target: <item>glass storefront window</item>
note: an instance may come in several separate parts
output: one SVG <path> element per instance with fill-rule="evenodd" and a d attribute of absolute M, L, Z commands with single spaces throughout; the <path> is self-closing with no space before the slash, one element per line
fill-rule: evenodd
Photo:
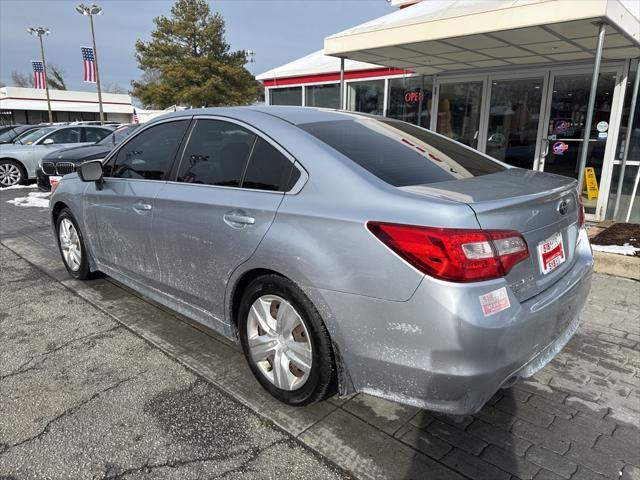
<path fill-rule="evenodd" d="M 437 126 L 437 132 L 473 148 L 478 148 L 478 140 L 482 91 L 483 86 L 482 82 L 463 82 L 461 83 L 442 83 L 440 87 Z"/>
<path fill-rule="evenodd" d="M 431 115 L 430 114 L 432 102 L 432 77 L 417 76 L 419 77 L 413 77 L 393 78 L 389 80 L 388 104 L 387 115 L 388 117 L 404 121 L 418 125 L 425 128 L 429 128 Z"/>
<path fill-rule="evenodd" d="M 306 102 L 306 106 L 326 108 L 333 108 L 337 109 L 340 108 L 340 84 L 336 83 L 334 84 L 328 84 L 307 86 L 305 90 Z"/>
<path fill-rule="evenodd" d="M 634 191 L 634 187 L 640 166 L 640 100 L 636 105 L 632 130 L 619 207 L 616 219 L 625 221 L 627 216 Z M 638 73 L 638 62 L 632 68 L 628 76 L 618 141 L 607 209 L 607 218 L 613 219 L 614 211 L 622 161 L 626 139 L 635 77 Z M 640 223 L 640 188 L 636 187 L 629 217 L 629 222 Z"/>
<path fill-rule="evenodd" d="M 497 80 L 492 81 L 489 117 L 486 149 L 486 153 L 497 159 L 518 167 L 532 169 L 534 163 L 542 96 L 543 78 L 521 79 Z"/>
<path fill-rule="evenodd" d="M 627 163 L 625 170 L 618 214 L 616 219 L 620 221 L 626 221 L 627 214 L 629 213 L 629 208 L 640 167 L 637 162 L 628 163 Z M 607 218 L 612 219 L 615 206 L 618 182 L 620 177 L 621 165 L 616 163 L 613 168 L 612 180 L 607 207 Z M 636 185 L 635 190 L 634 200 L 629 217 L 629 222 L 636 223 L 640 223 L 640 189 Z"/>
<path fill-rule="evenodd" d="M 273 88 L 269 90 L 270 100 L 270 105 L 283 105 L 302 106 L 302 87 L 286 87 L 284 88 Z"/>
<path fill-rule="evenodd" d="M 347 109 L 360 112 L 381 115 L 383 114 L 384 92 L 384 80 L 372 80 L 366 81 L 351 82 L 347 83 Z"/>

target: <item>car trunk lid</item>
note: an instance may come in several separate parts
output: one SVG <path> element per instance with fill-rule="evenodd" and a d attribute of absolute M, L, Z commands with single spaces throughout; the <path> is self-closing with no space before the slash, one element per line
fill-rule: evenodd
<path fill-rule="evenodd" d="M 493 174 L 426 185 L 402 187 L 402 190 L 423 195 L 436 196 L 466 203 L 474 210 L 480 227 L 486 230 L 515 230 L 522 234 L 528 245 L 529 257 L 515 265 L 506 277 L 513 292 L 520 301 L 531 298 L 550 286 L 566 272 L 573 264 L 579 228 L 578 224 L 579 206 L 575 179 L 516 168 Z M 560 237 L 565 259 L 556 259 L 558 265 L 553 268 L 542 268 L 559 249 L 555 245 Z M 540 252 L 544 243 L 549 251 Z"/>

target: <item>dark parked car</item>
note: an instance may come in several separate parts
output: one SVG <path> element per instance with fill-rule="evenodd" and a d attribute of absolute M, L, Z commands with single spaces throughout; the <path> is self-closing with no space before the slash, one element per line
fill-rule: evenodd
<path fill-rule="evenodd" d="M 101 140 L 93 144 L 76 146 L 55 151 L 43 157 L 41 164 L 37 169 L 37 183 L 39 188 L 44 191 L 50 191 L 52 182 L 57 182 L 59 178 L 67 174 L 75 171 L 77 165 L 85 161 L 105 158 L 110 151 L 139 126 L 139 124 L 131 124 L 122 126 Z"/>
<path fill-rule="evenodd" d="M 37 129 L 42 128 L 42 126 L 38 125 L 8 125 L 0 127 L 0 144 L 12 143 L 21 135 Z"/>

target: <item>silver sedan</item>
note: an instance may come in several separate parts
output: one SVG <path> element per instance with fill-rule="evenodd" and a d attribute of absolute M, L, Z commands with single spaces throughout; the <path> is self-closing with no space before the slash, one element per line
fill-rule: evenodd
<path fill-rule="evenodd" d="M 584 212 L 575 179 L 509 167 L 448 138 L 404 122 L 354 113 L 291 107 L 236 108 L 192 110 L 166 115 L 143 126 L 102 161 L 82 163 L 77 174 L 66 175 L 51 197 L 51 216 L 64 264 L 72 277 L 85 279 L 100 271 L 240 343 L 255 376 L 265 389 L 281 401 L 300 407 L 334 395 L 360 392 L 439 411 L 461 414 L 477 411 L 499 389 L 534 374 L 558 353 L 576 331 L 591 282 L 592 254 L 584 227 Z"/>
<path fill-rule="evenodd" d="M 39 163 L 44 156 L 60 148 L 95 143 L 114 131 L 113 129 L 101 127 L 76 126 L 47 126 L 26 133 L 18 138 L 11 144 L 0 144 L 0 188 L 21 184 L 36 177 L 36 169 Z"/>

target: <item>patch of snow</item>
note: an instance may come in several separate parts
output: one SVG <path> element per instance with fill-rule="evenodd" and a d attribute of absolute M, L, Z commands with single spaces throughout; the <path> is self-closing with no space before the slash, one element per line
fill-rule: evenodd
<path fill-rule="evenodd" d="M 24 185 L 15 185 L 7 187 L 4 187 L 0 188 L 0 192 L 2 191 L 18 189 L 30 189 L 37 188 L 37 184 L 33 183 L 34 184 Z"/>
<path fill-rule="evenodd" d="M 33 192 L 35 193 L 30 193 L 25 197 L 18 197 L 6 202 L 21 207 L 26 207 L 49 208 L 49 201 L 48 197 L 50 196 L 50 192 Z"/>
<path fill-rule="evenodd" d="M 632 256 L 639 252 L 640 248 L 633 246 L 626 242 L 623 246 L 615 245 L 592 245 L 593 250 L 601 252 L 618 254 Z"/>

